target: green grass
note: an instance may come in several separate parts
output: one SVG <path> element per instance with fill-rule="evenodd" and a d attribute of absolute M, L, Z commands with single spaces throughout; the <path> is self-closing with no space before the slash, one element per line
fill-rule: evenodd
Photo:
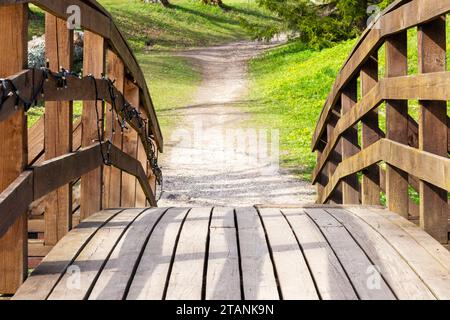
<path fill-rule="evenodd" d="M 312 170 L 315 164 L 315 156 L 311 151 L 312 133 L 325 100 L 338 71 L 355 42 L 355 40 L 344 42 L 334 47 L 320 51 L 314 51 L 298 43 L 291 43 L 272 50 L 251 61 L 250 66 L 251 82 L 250 99 L 253 103 L 246 108 L 253 114 L 250 124 L 266 128 L 280 129 L 280 158 L 282 166 L 292 169 L 304 180 L 310 180 Z"/>
<path fill-rule="evenodd" d="M 251 37 L 241 23 L 242 19 L 250 23 L 261 26 L 269 26 L 277 21 L 267 11 L 258 7 L 254 1 L 236 0 L 223 1 L 230 8 L 226 12 L 217 6 L 205 5 L 201 4 L 199 0 L 181 0 L 171 1 L 172 6 L 166 9 L 159 4 L 146 4 L 138 0 L 101 0 L 100 2 L 111 12 L 120 29 L 135 50 L 142 50 L 149 46 L 153 49 L 168 49 L 211 45 Z"/>
<path fill-rule="evenodd" d="M 146 4 L 138 0 L 100 0 L 99 2 L 111 13 L 120 29 L 136 54 L 145 76 L 156 108 L 163 132 L 167 135 L 171 127 L 178 119 L 176 110 L 190 102 L 200 81 L 200 74 L 187 59 L 172 56 L 162 52 L 191 47 L 213 45 L 231 41 L 246 39 L 252 37 L 242 23 L 242 19 L 254 25 L 268 26 L 278 21 L 266 11 L 258 7 L 253 0 L 230 0 L 224 2 L 230 10 L 224 11 L 216 6 L 202 5 L 200 1 L 182 0 L 171 1 L 173 7 L 165 8 L 158 4 Z M 30 5 L 31 11 L 29 33 L 30 37 L 43 35 L 44 30 L 44 12 L 37 7 Z M 29 123 L 30 127 L 43 113 L 43 107 L 30 109 L 29 116 Z M 77 103 L 74 113 L 78 116 L 81 112 L 81 105 Z"/>
<path fill-rule="evenodd" d="M 157 110 L 158 117 L 164 136 L 168 136 L 172 127 L 179 120 L 179 114 L 178 110 L 191 101 L 201 80 L 201 75 L 190 62 L 190 61 L 184 58 L 167 55 L 151 55 L 139 54 L 137 58 L 143 71 L 147 78 L 147 81 L 154 104 Z"/>

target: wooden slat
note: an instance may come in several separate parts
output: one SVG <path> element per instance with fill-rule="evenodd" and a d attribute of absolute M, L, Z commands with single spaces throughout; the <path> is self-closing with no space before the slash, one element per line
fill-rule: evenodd
<path fill-rule="evenodd" d="M 357 175 L 352 175 L 342 179 L 342 204 L 359 204 L 360 194 L 360 187 Z M 342 136 L 341 143 L 342 161 L 359 152 L 358 139 L 358 132 L 357 125 L 348 129 Z M 353 80 L 346 87 L 341 96 L 341 116 L 350 111 L 354 107 L 357 102 L 357 81 Z"/>
<path fill-rule="evenodd" d="M 142 250 L 156 223 L 166 209 L 149 209 L 137 218 L 122 237 L 113 251 L 96 282 L 94 287 L 89 297 L 90 300 L 120 300 L 124 298 L 129 281 L 133 275 L 134 269 Z"/>
<path fill-rule="evenodd" d="M 51 252 L 33 272 L 31 277 L 21 286 L 14 297 L 17 300 L 45 300 L 59 280 L 61 275 L 66 272 L 67 268 L 83 248 L 83 247 L 102 225 L 114 217 L 120 211 L 116 210 L 110 210 L 98 213 L 90 217 L 84 221 L 73 230 L 57 244 Z"/>
<path fill-rule="evenodd" d="M 186 216 L 188 209 L 184 208 L 171 208 L 166 213 L 156 227 L 151 236 L 143 254 L 127 295 L 126 299 L 135 300 L 158 300 L 162 299 L 166 286 L 166 281 L 171 264 L 172 257 L 175 253 L 173 248 L 176 248 L 177 239 L 182 223 Z"/>
<path fill-rule="evenodd" d="M 33 173 L 28 171 L 29 172 L 24 172 L 9 185 L 4 191 L 0 193 L 0 237 L 3 237 L 14 224 L 21 217 L 22 213 L 27 212 L 28 207 L 34 199 L 33 196 Z"/>
<path fill-rule="evenodd" d="M 373 262 L 379 269 L 380 274 L 384 277 L 398 299 L 405 300 L 423 300 L 436 299 L 426 285 L 411 268 L 401 255 L 392 248 L 388 241 L 381 236 L 377 231 L 373 229 L 366 223 L 347 210 L 339 209 L 327 209 L 327 211 L 343 225 L 344 225 Z"/>
<path fill-rule="evenodd" d="M 379 278 L 378 288 L 374 289 L 368 286 L 368 276 L 374 267 L 373 262 L 369 260 L 364 251 L 359 246 L 344 227 L 324 210 L 318 209 L 305 209 L 306 213 L 311 217 L 320 229 L 333 249 L 344 268 L 351 277 L 353 285 L 358 295 L 362 299 L 377 299 L 390 300 L 396 298 L 382 277 Z"/>
<path fill-rule="evenodd" d="M 335 170 L 337 166 L 342 160 L 341 152 L 341 148 L 338 141 L 337 147 L 331 152 L 326 166 L 327 168 L 327 177 L 331 177 Z M 333 112 L 327 124 L 327 142 L 332 136 L 335 128 L 338 121 L 339 121 L 340 115 L 335 112 Z M 341 185 L 338 185 L 336 189 L 330 196 L 330 203 L 342 203 L 342 198 Z"/>
<path fill-rule="evenodd" d="M 446 190 L 450 190 L 450 160 L 430 153 L 421 151 L 387 139 L 382 139 L 354 156 L 340 163 L 334 174 L 325 188 L 318 202 L 324 203 L 338 183 L 340 179 L 353 173 L 358 172 L 380 161 L 384 161 L 406 172 L 414 172 L 415 176 L 429 183 Z"/>
<path fill-rule="evenodd" d="M 123 207 L 134 207 L 136 199 L 136 178 L 126 173 L 122 173 L 121 198 L 121 203 Z M 137 150 L 138 136 L 135 130 L 129 129 L 124 129 L 123 138 L 122 150 L 129 155 L 136 159 L 137 157 Z M 139 106 L 139 88 L 130 81 L 126 79 L 124 86 L 124 95 L 125 99 L 131 103 L 132 105 Z"/>
<path fill-rule="evenodd" d="M 29 147 L 28 154 L 28 165 L 34 164 L 44 153 L 44 116 L 42 116 L 32 127 L 28 129 L 28 143 Z"/>
<path fill-rule="evenodd" d="M 259 210 L 272 252 L 273 257 L 276 268 L 283 300 L 301 299 L 299 300 L 318 300 L 318 295 L 315 286 L 305 259 L 296 240 L 292 230 L 279 209 L 261 208 Z"/>
<path fill-rule="evenodd" d="M 27 5 L 0 6 L 0 78 L 9 76 L 24 69 L 27 63 L 28 10 Z M 27 276 L 27 220 L 26 211 L 16 212 L 16 219 L 9 229 L 0 239 L 0 294 L 14 293 Z M 27 123 L 25 113 L 17 112 L 0 123 L 0 192 L 4 191 L 23 171 L 28 161 L 27 148 Z"/>
<path fill-rule="evenodd" d="M 45 156 L 46 160 L 72 152 L 73 112 L 73 104 L 70 100 L 63 102 L 45 102 L 45 109 L 44 126 Z M 74 35 L 73 30 L 68 29 L 66 21 L 47 13 L 45 16 L 45 54 L 49 65 L 49 69 L 53 71 L 58 72 L 61 67 L 67 70 L 72 70 L 73 52 L 74 45 L 73 40 Z M 45 223 L 45 241 L 46 245 L 55 245 L 71 228 L 71 221 L 70 216 L 72 212 L 72 186 L 70 183 L 61 187 L 57 190 L 47 195 L 46 202 Z"/>
<path fill-rule="evenodd" d="M 366 32 L 362 39 L 355 48 L 337 77 L 321 114 L 313 136 L 313 150 L 315 150 L 325 129 L 325 124 L 330 111 L 338 100 L 340 91 L 355 75 L 359 70 L 358 68 L 366 61 L 370 54 L 380 47 L 386 37 L 420 24 L 431 20 L 450 11 L 450 0 L 413 0 L 401 3 L 401 6 L 388 8 L 379 20 L 379 28 L 372 28 Z"/>
<path fill-rule="evenodd" d="M 49 254 L 49 253 L 53 248 L 53 246 L 49 245 L 45 245 L 44 240 L 40 239 L 30 239 L 28 242 L 28 257 L 44 257 Z"/>
<path fill-rule="evenodd" d="M 148 163 L 146 151 L 141 139 L 140 140 L 138 136 L 137 141 L 137 159 L 141 164 L 147 176 L 152 175 L 151 169 L 149 174 Z M 145 194 L 139 184 L 138 180 L 136 180 L 136 196 L 135 203 L 136 207 L 146 207 L 146 198 Z M 156 187 L 151 180 L 147 178 L 151 188 L 152 194 L 156 195 Z M 142 105 L 139 109 L 140 112 L 144 111 Z M 148 119 L 144 116 L 145 122 Z"/>
<path fill-rule="evenodd" d="M 78 255 L 71 265 L 79 271 L 79 283 L 74 283 L 70 273 L 65 273 L 53 290 L 48 298 L 50 300 L 76 300 L 86 299 L 105 263 L 118 242 L 124 234 L 128 228 L 143 211 L 142 209 L 129 209 L 122 212 L 101 227 Z"/>
<path fill-rule="evenodd" d="M 104 185 L 103 204 L 105 208 L 116 208 L 121 206 L 121 192 L 122 174 L 120 170 L 116 168 L 106 166 L 103 173 Z M 124 89 L 125 69 L 122 61 L 115 53 L 108 49 L 107 54 L 107 76 L 113 81 L 115 86 L 119 92 L 123 93 Z M 113 145 L 122 150 L 122 136 L 120 127 L 118 122 L 116 119 L 116 113 L 111 104 L 106 105 L 105 118 L 106 126 L 105 131 L 105 137 L 110 140 Z"/>
<path fill-rule="evenodd" d="M 380 204 L 380 185 L 379 167 L 375 165 L 366 168 L 362 174 L 361 183 L 361 201 L 363 205 L 376 205 Z M 378 110 L 372 110 L 365 114 L 361 121 L 361 147 L 362 149 L 366 148 L 380 139 L 380 135 Z M 368 94 L 376 85 L 378 81 L 378 54 L 372 54 L 361 68 L 361 93 L 362 97 Z"/>
<path fill-rule="evenodd" d="M 79 0 L 61 0 L 56 2 L 52 0 L 34 0 L 33 3 L 56 16 L 63 19 L 67 19 L 67 8 L 71 5 L 76 5 L 80 7 L 81 11 L 81 25 L 82 27 L 103 37 L 108 40 L 109 45 L 122 59 L 126 67 L 137 82 L 141 90 L 144 105 L 150 119 L 151 129 L 157 143 L 159 150 L 163 151 L 163 139 L 152 101 L 150 96 L 142 70 L 140 69 L 136 58 L 132 52 L 126 41 L 111 19 L 110 15 L 106 14 L 104 9 L 95 1 L 90 1 L 88 5 Z"/>
<path fill-rule="evenodd" d="M 290 224 L 300 244 L 313 276 L 321 299 L 326 300 L 356 300 L 357 296 L 349 279 L 332 249 L 318 228 L 305 213 L 303 209 L 282 209 L 283 213 Z"/>
<path fill-rule="evenodd" d="M 84 175 L 99 167 L 103 162 L 101 154 L 102 147 L 98 144 L 94 144 L 89 147 L 80 150 L 76 152 L 64 155 L 44 162 L 38 165 L 33 167 L 34 177 L 34 199 L 38 199 L 43 196 L 65 184 L 76 179 L 82 175 Z"/>
<path fill-rule="evenodd" d="M 388 164 L 386 168 L 386 187 L 385 189 L 388 209 L 407 218 L 409 211 L 408 182 L 408 173 L 398 169 Z M 388 100 L 386 103 L 386 137 L 391 140 L 408 145 L 408 100 Z M 407 75 L 408 71 L 407 42 L 407 32 L 402 32 L 387 39 L 386 44 L 386 77 L 395 77 Z"/>
<path fill-rule="evenodd" d="M 422 232 L 415 224 L 392 213 L 386 210 L 378 209 L 374 208 L 370 210 L 379 214 L 390 221 L 394 223 L 400 227 L 406 232 L 417 242 L 431 255 L 443 265 L 446 269 L 450 271 L 450 255 L 449 251 L 445 249 L 442 245 L 426 232 Z"/>
<path fill-rule="evenodd" d="M 447 103 L 444 101 L 422 101 L 420 103 L 419 132 L 419 149 L 439 155 L 448 159 L 447 136 Z M 419 184 L 420 206 L 420 224 L 425 230 L 442 243 L 448 243 L 448 231 L 446 223 L 448 218 L 447 190 L 437 188 L 427 182 L 422 180 Z M 420 26 L 418 31 L 419 47 L 419 73 L 437 72 L 446 70 L 446 22 L 445 15 L 425 25 Z"/>
<path fill-rule="evenodd" d="M 81 220 L 100 210 L 102 206 L 102 168 L 100 167 L 91 171 L 81 178 L 80 204 L 81 206 Z M 83 71 L 86 75 L 90 74 L 99 79 L 105 71 L 105 46 L 104 39 L 100 36 L 86 30 L 84 37 Z M 90 145 L 98 139 L 99 122 L 104 116 L 104 111 L 103 104 L 100 100 L 96 103 L 91 101 L 83 101 L 82 123 L 83 127 L 82 136 L 82 146 L 86 147 Z M 100 131 L 103 131 L 103 125 L 100 125 Z"/>
<path fill-rule="evenodd" d="M 234 208 L 225 208 L 215 207 L 213 211 L 210 228 L 209 246 L 205 298 L 207 300 L 237 300 L 241 299 L 238 250 L 236 228 L 234 218 Z"/>
<path fill-rule="evenodd" d="M 323 168 L 327 160 L 342 134 L 358 122 L 369 112 L 380 105 L 382 101 L 387 100 L 442 100 L 450 100 L 450 92 L 448 88 L 450 85 L 450 72 L 433 72 L 435 73 L 381 79 L 377 85 L 350 110 L 346 115 L 342 116 L 333 132 L 332 138 L 328 142 L 313 172 L 313 183 L 317 180 L 318 174 Z"/>
<path fill-rule="evenodd" d="M 239 241 L 243 282 L 244 296 L 245 300 L 276 300 L 280 299 L 277 287 L 277 284 L 274 273 L 274 267 L 271 260 L 268 246 L 265 237 L 264 230 L 257 212 L 255 208 L 237 208 L 236 211 L 237 222 Z"/>
<path fill-rule="evenodd" d="M 202 300 L 203 277 L 206 254 L 208 230 L 210 217 L 212 208 L 192 208 L 189 213 L 183 226 L 180 235 L 172 268 L 168 282 L 167 290 L 165 298 L 168 300 Z"/>
<path fill-rule="evenodd" d="M 400 227 L 392 223 L 387 223 L 387 219 L 374 212 L 357 208 L 349 209 L 379 232 L 404 259 L 407 260 L 409 265 L 426 284 L 433 294 L 439 299 L 449 299 L 450 295 L 450 273 L 445 267 L 431 256 L 425 249 Z"/>

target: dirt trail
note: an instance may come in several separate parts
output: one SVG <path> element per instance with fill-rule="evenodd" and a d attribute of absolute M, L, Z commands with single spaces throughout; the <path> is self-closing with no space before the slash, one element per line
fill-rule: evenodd
<path fill-rule="evenodd" d="M 251 58 L 274 44 L 269 45 L 253 42 L 238 42 L 227 45 L 197 49 L 177 54 L 189 58 L 200 67 L 203 78 L 193 103 L 182 110 L 182 119 L 171 135 L 165 137 L 165 152 L 161 159 L 165 179 L 160 206 L 194 206 L 217 205 L 247 206 L 257 204 L 300 204 L 314 202 L 314 188 L 307 183 L 300 181 L 284 170 L 277 168 L 277 132 L 248 128 L 248 120 L 246 127 L 241 123 L 250 117 L 238 107 L 245 102 L 248 88 L 247 75 L 247 62 Z"/>

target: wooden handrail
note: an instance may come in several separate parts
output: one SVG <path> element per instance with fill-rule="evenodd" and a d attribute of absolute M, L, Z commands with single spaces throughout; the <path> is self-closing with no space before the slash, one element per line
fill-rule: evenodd
<path fill-rule="evenodd" d="M 127 101 L 119 90 L 106 79 L 95 79 L 97 92 L 93 83 L 93 79 L 89 77 L 79 78 L 73 75 L 66 75 L 66 79 L 67 83 L 65 88 L 59 88 L 57 79 L 54 73 L 46 70 L 34 69 L 28 69 L 6 79 L 10 80 L 23 98 L 30 100 L 40 88 L 43 82 L 42 91 L 43 95 L 37 95 L 37 100 L 50 101 L 71 101 L 76 100 L 93 101 L 97 98 L 100 100 L 105 100 L 111 104 L 113 101 L 110 90 L 112 86 L 115 99 L 116 106 L 119 106 L 117 112 L 138 134 L 147 154 L 150 155 L 152 147 L 149 142 L 146 127 L 135 118 L 130 118 L 125 115 L 131 109 L 135 114 L 139 113 L 137 107 L 133 106 Z M 0 121 L 7 119 L 12 114 L 19 111 L 16 107 L 17 100 L 15 96 L 11 96 L 4 101 L 0 110 Z M 128 105 L 127 110 L 121 111 L 124 105 Z M 0 89 L 1 96 L 3 89 Z"/>
<path fill-rule="evenodd" d="M 0 0 L 0 5 L 8 5 L 22 3 L 32 3 L 60 18 L 67 19 L 68 15 L 66 11 L 70 5 L 77 5 L 81 10 L 81 26 L 86 29 L 100 35 L 106 39 L 111 49 L 117 53 L 119 57 L 123 60 L 124 64 L 139 87 L 144 107 L 149 118 L 153 135 L 160 151 L 163 151 L 163 138 L 156 114 L 143 73 L 139 66 L 136 58 L 132 51 L 111 17 L 102 6 L 95 1 L 89 0 L 37 0 L 31 1 L 21 0 L 17 1 L 5 0 Z"/>
<path fill-rule="evenodd" d="M 0 237 L 4 234 L 22 212 L 26 211 L 28 207 L 33 201 L 37 200 L 53 191 L 104 164 L 102 154 L 109 152 L 110 156 L 109 160 L 111 165 L 136 177 L 141 185 L 148 200 L 152 206 L 156 206 L 156 201 L 149 184 L 144 170 L 140 162 L 122 151 L 108 142 L 100 144 L 97 143 L 91 146 L 69 154 L 43 162 L 37 165 L 30 167 L 15 180 L 4 192 L 0 193 Z"/>
<path fill-rule="evenodd" d="M 410 76 L 380 79 L 377 85 L 365 96 L 347 113 L 343 115 L 333 131 L 332 136 L 328 141 L 321 155 L 318 159 L 318 163 L 313 172 L 313 184 L 317 181 L 318 175 L 322 170 L 329 158 L 332 151 L 335 147 L 342 135 L 350 128 L 363 118 L 367 113 L 376 108 L 385 100 L 407 99 L 410 100 L 440 100 L 445 101 L 450 99 L 450 72 L 437 72 L 435 73 L 421 74 Z"/>
<path fill-rule="evenodd" d="M 414 175 L 419 179 L 427 182 L 450 192 L 450 159 L 446 159 L 442 157 L 407 146 L 388 139 L 381 139 L 357 154 L 341 162 L 320 196 L 319 202 L 324 203 L 328 200 L 331 194 L 335 189 L 340 180 L 347 176 L 351 175 L 358 172 L 379 162 L 383 161 L 407 172 L 414 172 Z"/>
<path fill-rule="evenodd" d="M 378 20 L 379 28 L 372 28 L 367 30 L 361 41 L 359 41 L 336 78 L 331 91 L 319 118 L 318 123 L 314 132 L 312 145 L 313 151 L 317 149 L 320 139 L 324 132 L 326 121 L 329 116 L 330 112 L 338 102 L 342 90 L 355 75 L 359 69 L 372 53 L 379 49 L 386 38 L 391 35 L 418 25 L 428 22 L 436 17 L 450 12 L 450 0 L 412 0 L 410 1 L 400 1 L 383 12 Z"/>
<path fill-rule="evenodd" d="M 446 105 L 450 98 L 450 73 L 446 67 L 446 25 L 445 16 L 450 10 L 450 0 L 412 0 L 396 2 L 384 11 L 376 23 L 366 30 L 339 72 L 320 116 L 314 133 L 312 149 L 317 151 L 317 163 L 311 179 L 318 187 L 318 203 L 333 202 L 347 204 L 377 205 L 381 203 L 381 193 L 385 192 L 388 209 L 407 218 L 411 208 L 417 211 L 409 195 L 409 185 L 413 183 L 420 196 L 419 216 L 421 226 L 440 242 L 447 243 L 448 238 L 446 226 L 449 209 L 447 197 L 450 182 L 449 169 L 450 124 Z M 418 75 L 408 75 L 408 41 L 407 30 L 414 27 L 418 28 Z M 419 100 L 420 116 L 417 122 L 408 114 L 408 100 Z M 385 49 L 385 75 L 379 80 L 378 51 L 383 44 Z M 385 132 L 380 129 L 378 109 L 385 102 L 386 116 Z M 386 169 L 382 172 L 378 164 L 384 160 Z M 361 81 L 361 92 L 358 96 L 357 80 Z"/>

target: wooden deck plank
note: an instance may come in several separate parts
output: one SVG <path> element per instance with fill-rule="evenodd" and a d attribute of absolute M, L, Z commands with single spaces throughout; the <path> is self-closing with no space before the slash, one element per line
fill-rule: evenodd
<path fill-rule="evenodd" d="M 448 270 L 417 242 L 404 230 L 397 225 L 391 222 L 377 213 L 372 211 L 356 208 L 352 208 L 351 211 L 366 222 L 386 239 L 408 263 L 414 270 L 438 299 L 450 299 L 450 274 Z"/>
<path fill-rule="evenodd" d="M 158 300 L 162 299 L 166 285 L 167 278 L 178 234 L 183 221 L 189 209 L 185 208 L 170 208 L 157 225 L 150 238 L 142 257 L 126 298 L 130 300 Z"/>
<path fill-rule="evenodd" d="M 307 300 L 315 300 L 319 299 L 315 285 L 306 262 L 291 228 L 279 209 L 265 209 L 258 209 L 263 221 L 263 225 L 267 233 L 269 243 L 276 268 L 281 291 L 283 299 L 290 300 L 296 299 Z"/>
<path fill-rule="evenodd" d="M 379 268 L 381 273 L 398 298 L 402 300 L 406 299 L 423 300 L 435 299 L 435 297 L 422 281 L 406 262 L 391 246 L 383 237 L 366 223 L 347 210 L 337 209 L 325 209 L 329 213 L 345 226 L 365 252 L 367 253 L 375 265 Z"/>
<path fill-rule="evenodd" d="M 350 278 L 356 291 L 360 299 L 381 299 L 385 300 L 390 299 L 395 299 L 395 297 L 383 279 L 378 279 L 379 285 L 375 290 L 367 284 L 370 280 L 371 270 L 375 269 L 372 262 L 367 257 L 364 251 L 358 245 L 344 227 L 334 218 L 328 214 L 325 210 L 319 209 L 307 209 L 306 212 L 319 227 L 333 249 Z"/>
<path fill-rule="evenodd" d="M 107 210 L 96 214 L 85 220 L 69 233 L 60 241 L 55 246 L 51 252 L 47 255 L 38 267 L 34 270 L 32 274 L 19 289 L 13 299 L 20 300 L 45 300 L 59 280 L 61 274 L 65 273 L 67 268 L 79 253 L 85 244 L 97 231 L 104 224 L 121 211 L 117 210 Z"/>
<path fill-rule="evenodd" d="M 134 270 L 135 264 L 155 224 L 161 216 L 167 209 L 155 209 L 147 210 L 135 220 L 131 226 L 130 226 L 113 251 L 101 273 L 89 297 L 90 300 L 119 300 L 123 299 L 126 290 L 130 279 Z"/>
<path fill-rule="evenodd" d="M 166 300 L 199 300 L 202 298 L 203 276 L 206 253 L 206 247 L 210 217 L 212 208 L 192 208 L 189 213 L 183 226 L 181 232 L 168 284 L 166 296 Z"/>
<path fill-rule="evenodd" d="M 443 247 L 439 242 L 430 235 L 428 233 L 424 232 L 413 223 L 407 220 L 402 218 L 395 214 L 386 210 L 378 209 L 370 209 L 388 219 L 400 227 L 405 231 L 423 247 L 449 271 L 450 271 L 450 252 Z"/>
<path fill-rule="evenodd" d="M 241 299 L 239 264 L 239 259 L 236 230 L 235 225 L 233 208 L 225 208 L 215 207 L 213 211 L 210 228 L 210 236 L 206 285 L 206 292 L 205 296 L 206 300 L 237 300 Z"/>
<path fill-rule="evenodd" d="M 237 208 L 236 212 L 241 261 L 242 277 L 244 292 L 244 298 L 248 300 L 276 300 L 280 299 L 277 287 L 277 283 L 275 278 L 274 269 L 271 259 L 264 232 L 259 216 L 255 208 L 252 207 L 248 208 Z"/>
<path fill-rule="evenodd" d="M 321 298 L 325 300 L 355 300 L 358 298 L 343 268 L 327 241 L 318 228 L 305 213 L 303 209 L 282 209 L 283 213 L 291 225 L 303 250 L 306 260 L 309 265 Z"/>
<path fill-rule="evenodd" d="M 100 271 L 114 247 L 126 230 L 126 229 L 143 211 L 143 209 L 129 209 L 122 212 L 111 220 L 99 230 L 80 253 L 71 266 L 80 271 L 79 275 L 69 273 L 65 273 L 48 298 L 50 300 L 81 300 L 86 298 Z M 77 276 L 80 281 L 77 283 Z"/>

